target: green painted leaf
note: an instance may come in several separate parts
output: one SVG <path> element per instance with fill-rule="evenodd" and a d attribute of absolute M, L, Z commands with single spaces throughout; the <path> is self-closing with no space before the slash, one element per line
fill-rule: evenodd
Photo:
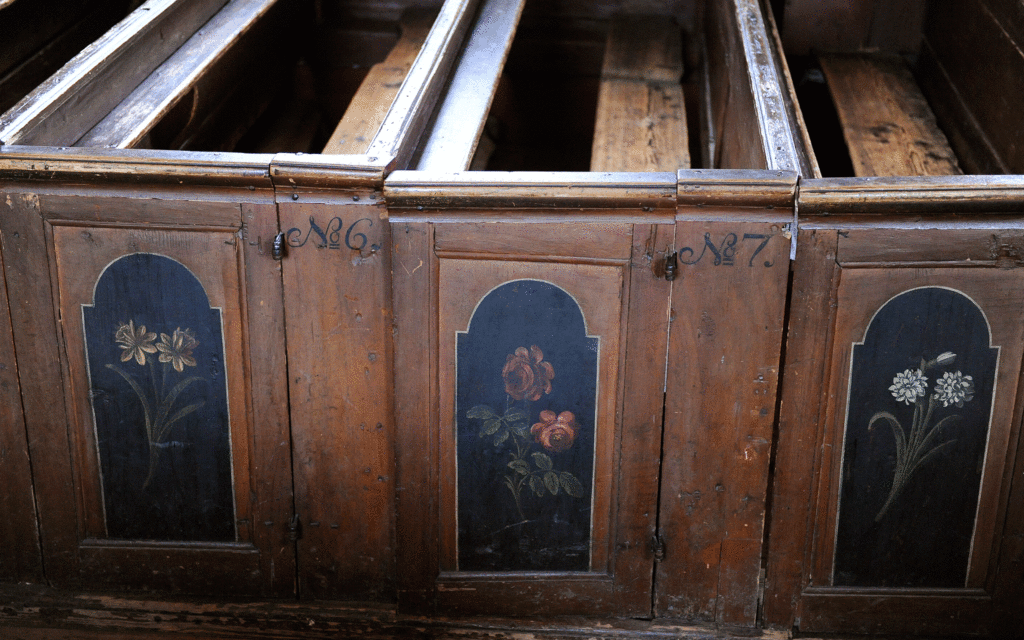
<path fill-rule="evenodd" d="M 559 480 L 562 487 L 568 495 L 578 498 L 583 497 L 584 491 L 582 484 L 579 481 L 574 475 L 568 472 L 562 472 L 559 477 Z"/>
<path fill-rule="evenodd" d="M 545 486 L 552 495 L 557 495 L 559 488 L 559 477 L 554 471 L 548 471 L 544 476 L 543 482 Z"/>
<path fill-rule="evenodd" d="M 545 487 L 544 482 L 538 476 L 534 475 L 529 477 L 529 481 L 530 487 L 538 497 L 544 496 Z"/>
<path fill-rule="evenodd" d="M 497 432 L 502 423 L 499 418 L 491 418 L 484 421 L 480 434 L 484 436 L 492 435 Z"/>
<path fill-rule="evenodd" d="M 505 412 L 504 419 L 509 422 L 525 422 L 529 420 L 528 414 L 520 408 L 512 407 Z"/>
<path fill-rule="evenodd" d="M 552 469 L 553 465 L 550 457 L 543 453 L 539 452 L 536 452 L 532 454 L 533 461 L 539 469 L 549 471 Z"/>
<path fill-rule="evenodd" d="M 506 428 L 500 431 L 494 438 L 494 445 L 498 446 L 505 442 L 508 438 L 510 434 L 509 430 Z"/>
<path fill-rule="evenodd" d="M 515 459 L 508 463 L 508 467 L 511 468 L 521 475 L 527 475 L 529 472 L 529 467 L 528 463 L 521 459 Z"/>
<path fill-rule="evenodd" d="M 498 417 L 497 415 L 488 405 L 477 405 L 468 410 L 466 414 L 468 418 L 486 419 Z"/>

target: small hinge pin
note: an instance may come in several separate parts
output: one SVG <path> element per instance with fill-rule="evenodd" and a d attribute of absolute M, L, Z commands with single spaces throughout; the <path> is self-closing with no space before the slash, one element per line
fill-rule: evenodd
<path fill-rule="evenodd" d="M 285 233 L 278 233 L 273 240 L 272 251 L 272 257 L 276 260 L 281 260 L 285 254 Z"/>
<path fill-rule="evenodd" d="M 665 262 L 664 276 L 667 281 L 673 281 L 677 278 L 678 269 L 677 252 L 673 252 L 670 254 L 666 255 Z"/>
<path fill-rule="evenodd" d="M 657 534 L 653 536 L 651 541 L 654 560 L 661 563 L 665 558 L 666 548 L 663 536 Z"/>

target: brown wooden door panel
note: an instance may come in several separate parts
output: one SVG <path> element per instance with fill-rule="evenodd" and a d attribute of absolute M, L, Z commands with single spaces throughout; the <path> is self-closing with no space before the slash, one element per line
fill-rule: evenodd
<path fill-rule="evenodd" d="M 1010 222 L 979 217 L 972 223 L 959 222 L 940 229 L 902 228 L 882 220 L 840 228 L 815 221 L 804 226 L 799 241 L 782 401 L 765 606 L 766 622 L 785 625 L 787 616 L 802 631 L 916 633 L 1001 633 L 1015 619 L 1013 558 L 1020 527 L 1009 499 L 1014 466 L 1020 464 L 1020 409 L 1018 400 L 1024 331 L 1019 310 L 1024 302 L 1024 276 L 1011 251 L 1022 241 Z"/>
<path fill-rule="evenodd" d="M 655 255 L 671 246 L 671 225 L 582 222 L 569 224 L 479 223 L 393 221 L 397 416 L 399 565 L 408 569 L 399 576 L 400 606 L 455 612 L 645 615 L 649 613 L 657 470 L 651 448 L 660 444 L 661 380 L 663 376 L 668 284 L 657 280 L 652 270 Z M 565 239 L 586 237 L 579 245 Z"/>
<path fill-rule="evenodd" d="M 672 291 L 673 321 L 669 354 L 659 528 L 666 545 L 665 558 L 657 564 L 656 614 L 751 627 L 756 624 L 767 484 L 788 279 L 790 242 L 789 219 L 778 216 L 760 221 L 677 221 L 676 228 L 679 274 Z"/>
<path fill-rule="evenodd" d="M 353 192 L 303 192 L 294 200 L 289 196 L 278 205 L 287 253 L 283 263 L 296 512 L 302 529 L 299 544 L 299 589 L 303 597 L 392 602 L 394 597 L 393 500 L 394 496 L 390 292 L 389 286 L 390 257 L 387 251 L 389 229 L 380 199 L 368 188 Z"/>
<path fill-rule="evenodd" d="M 17 344 L 25 353 L 21 382 L 42 390 L 29 404 L 47 403 L 29 418 L 28 432 L 41 446 L 32 446 L 36 484 L 48 578 L 58 585 L 203 593 L 290 593 L 295 556 L 285 530 L 291 507 L 289 459 L 276 452 L 289 439 L 281 408 L 268 405 L 284 381 L 283 370 L 267 368 L 281 361 L 280 277 L 277 264 L 265 252 L 277 226 L 275 207 L 247 191 L 234 202 L 197 192 L 189 205 L 186 194 L 106 194 L 91 201 L 88 189 L 48 188 L 42 194 L 14 193 L 11 200 L 24 206 L 6 219 L 4 233 L 24 243 L 8 266 L 23 274 L 11 287 L 26 303 L 19 306 L 20 330 L 14 331 Z M 60 318 L 53 331 L 44 319 Z"/>

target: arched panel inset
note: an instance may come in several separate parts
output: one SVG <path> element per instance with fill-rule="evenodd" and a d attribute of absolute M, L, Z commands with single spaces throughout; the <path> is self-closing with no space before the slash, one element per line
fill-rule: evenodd
<path fill-rule="evenodd" d="M 969 565 L 994 394 L 999 348 L 991 345 L 991 330 L 985 314 L 972 299 L 959 291 L 935 286 L 912 289 L 890 299 L 874 314 L 862 342 L 853 344 L 833 578 L 836 586 L 885 587 L 965 587 Z"/>
<path fill-rule="evenodd" d="M 588 337 L 584 315 L 577 301 L 562 288 L 540 280 L 514 280 L 494 288 L 478 303 L 466 332 L 456 332 L 457 381 L 456 398 L 458 501 L 458 568 L 462 571 L 586 571 L 591 568 L 592 492 L 598 384 L 599 337 Z"/>
<path fill-rule="evenodd" d="M 82 305 L 90 391 L 101 474 L 106 533 L 109 538 L 172 541 L 232 541 L 236 539 L 228 404 L 221 309 L 212 308 L 202 284 L 183 264 L 165 256 L 137 252 L 120 258 L 107 266 L 96 283 L 92 305 Z"/>

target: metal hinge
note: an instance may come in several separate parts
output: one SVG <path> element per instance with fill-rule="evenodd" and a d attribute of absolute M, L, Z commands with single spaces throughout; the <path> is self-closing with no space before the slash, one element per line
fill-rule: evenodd
<path fill-rule="evenodd" d="M 670 282 L 675 280 L 678 272 L 677 252 L 673 252 L 670 254 L 666 255 L 665 261 L 664 274 L 665 279 Z"/>
<path fill-rule="evenodd" d="M 659 533 L 651 537 L 651 548 L 655 561 L 661 562 L 665 559 L 666 547 L 664 538 Z"/>
<path fill-rule="evenodd" d="M 290 542 L 295 542 L 299 540 L 301 536 L 301 527 L 298 514 L 294 514 L 287 526 L 288 532 L 288 538 Z"/>

